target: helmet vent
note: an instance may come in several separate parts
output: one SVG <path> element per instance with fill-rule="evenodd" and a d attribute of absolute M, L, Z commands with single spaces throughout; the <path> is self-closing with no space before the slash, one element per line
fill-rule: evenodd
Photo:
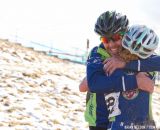
<path fill-rule="evenodd" d="M 113 23 L 111 22 L 113 22 L 111 18 L 108 20 L 107 27 L 109 28 L 110 27 L 111 28 Z"/>
<path fill-rule="evenodd" d="M 140 33 L 136 36 L 136 40 L 137 39 L 142 35 L 142 32 Z"/>
<path fill-rule="evenodd" d="M 124 45 L 127 47 L 128 47 L 128 45 L 124 39 L 123 44 Z"/>
<path fill-rule="evenodd" d="M 135 40 L 132 45 L 132 49 L 134 49 L 136 45 L 136 44 Z"/>
<path fill-rule="evenodd" d="M 147 38 L 147 35 L 145 35 L 145 36 L 142 40 L 142 45 L 144 43 Z"/>
<path fill-rule="evenodd" d="M 142 49 L 146 52 L 150 52 L 152 51 L 146 48 L 144 48 Z"/>
<path fill-rule="evenodd" d="M 154 40 L 154 43 L 156 43 L 157 39 L 156 37 Z"/>
<path fill-rule="evenodd" d="M 126 37 L 125 37 L 128 42 L 132 40 L 128 37 L 128 36 L 127 34 Z"/>
<path fill-rule="evenodd" d="M 140 49 L 141 45 L 140 43 L 135 49 L 137 51 Z"/>
<path fill-rule="evenodd" d="M 138 44 L 137 46 L 136 41 L 134 41 L 132 45 L 133 50 L 138 51 L 141 46 L 141 44 Z"/>
<path fill-rule="evenodd" d="M 150 33 L 153 33 L 153 30 L 151 28 Z"/>
<path fill-rule="evenodd" d="M 135 35 L 137 31 L 135 31 L 132 35 L 134 36 Z M 131 31 L 132 31 L 132 30 L 131 29 Z"/>
<path fill-rule="evenodd" d="M 140 53 L 138 54 L 141 56 L 146 57 L 147 55 L 148 54 Z"/>
<path fill-rule="evenodd" d="M 151 41 L 151 38 L 147 43 L 147 45 L 149 45 Z"/>

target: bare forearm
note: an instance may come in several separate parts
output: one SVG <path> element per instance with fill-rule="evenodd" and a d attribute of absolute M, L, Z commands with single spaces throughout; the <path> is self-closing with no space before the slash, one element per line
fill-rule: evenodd
<path fill-rule="evenodd" d="M 81 92 L 85 92 L 89 90 L 88 87 L 87 78 L 85 77 L 82 81 L 79 86 L 79 91 Z"/>

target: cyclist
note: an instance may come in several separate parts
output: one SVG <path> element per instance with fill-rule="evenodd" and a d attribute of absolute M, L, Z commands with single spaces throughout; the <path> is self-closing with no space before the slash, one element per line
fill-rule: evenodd
<path fill-rule="evenodd" d="M 124 82 L 126 86 L 125 90 L 131 90 L 137 88 L 137 86 L 142 87 L 138 89 L 142 89 L 148 91 L 153 91 L 153 83 L 147 76 L 143 75 L 136 76 L 134 75 L 128 75 L 123 72 L 124 71 L 119 70 L 110 76 L 106 76 L 103 70 L 103 65 L 102 63 L 105 58 L 118 55 L 122 48 L 121 45 L 121 40 L 123 35 L 127 29 L 128 25 L 128 19 L 124 16 L 118 13 L 108 11 L 99 16 L 95 25 L 95 32 L 96 32 L 101 36 L 102 44 L 98 47 L 93 48 L 93 49 L 88 60 L 87 67 L 87 83 L 89 83 L 89 86 L 90 90 L 87 94 L 87 105 L 85 115 L 85 119 L 89 122 L 90 130 L 106 130 L 108 126 L 109 122 L 108 117 L 109 115 L 106 103 L 104 94 L 107 93 L 111 92 L 114 90 L 118 92 L 120 91 L 124 91 Z M 146 85 L 146 82 L 141 82 L 141 80 L 143 80 L 147 81 Z M 147 85 L 148 83 L 148 87 L 145 86 Z"/>

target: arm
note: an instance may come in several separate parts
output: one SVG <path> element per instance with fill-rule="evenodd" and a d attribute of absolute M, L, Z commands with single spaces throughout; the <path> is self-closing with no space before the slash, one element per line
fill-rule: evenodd
<path fill-rule="evenodd" d="M 79 86 L 79 91 L 81 92 L 85 92 L 89 90 L 88 86 L 87 79 L 85 76 Z"/>
<path fill-rule="evenodd" d="M 144 91 L 152 93 L 154 89 L 154 81 L 151 80 L 146 73 L 141 73 L 143 72 L 138 73 L 135 77 L 135 75 L 127 75 L 123 74 L 119 69 L 119 71 L 117 70 L 110 76 L 106 76 L 103 72 L 97 71 L 97 73 L 95 68 L 93 71 L 93 75 L 87 76 L 91 78 L 88 82 L 89 88 L 91 92 L 102 93 L 116 92 L 123 91 L 132 90 L 136 88 L 136 86 L 140 89 Z M 95 75 L 94 73 L 95 71 Z"/>
<path fill-rule="evenodd" d="M 88 85 L 91 92 L 103 93 L 107 93 L 113 91 L 124 91 L 131 90 L 137 88 L 137 84 L 136 77 L 135 75 L 126 75 L 122 70 L 118 69 L 110 76 L 106 76 L 104 71 L 103 70 L 103 64 L 101 59 L 99 55 L 99 54 L 96 53 L 96 48 L 94 48 L 91 53 L 91 55 L 88 60 L 87 63 L 87 75 Z"/>
<path fill-rule="evenodd" d="M 140 89 L 144 91 L 146 91 L 152 93 L 154 90 L 154 81 L 149 78 L 147 73 L 143 72 L 139 72 L 136 76 L 137 81 L 138 89 Z"/>
<path fill-rule="evenodd" d="M 136 60 L 131 61 L 128 63 L 125 62 L 118 58 L 113 57 L 109 59 L 106 59 L 104 62 L 105 66 L 104 64 L 104 71 L 110 75 L 111 74 L 117 69 L 124 68 L 124 69 L 128 69 L 134 71 L 149 72 L 156 71 L 160 71 L 160 56 L 154 55 L 146 59 Z"/>
<path fill-rule="evenodd" d="M 160 71 L 160 56 L 156 55 L 152 55 L 152 56 L 146 59 L 144 59 L 132 61 L 126 64 L 125 68 L 128 69 L 134 70 L 136 71 L 149 72 L 156 71 Z"/>

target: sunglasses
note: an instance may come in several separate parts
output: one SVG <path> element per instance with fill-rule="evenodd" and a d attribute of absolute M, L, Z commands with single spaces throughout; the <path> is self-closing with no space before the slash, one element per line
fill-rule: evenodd
<path fill-rule="evenodd" d="M 101 41 L 104 43 L 109 43 L 111 41 L 115 42 L 121 40 L 122 40 L 124 33 L 119 33 L 115 34 L 110 37 L 101 37 Z"/>

